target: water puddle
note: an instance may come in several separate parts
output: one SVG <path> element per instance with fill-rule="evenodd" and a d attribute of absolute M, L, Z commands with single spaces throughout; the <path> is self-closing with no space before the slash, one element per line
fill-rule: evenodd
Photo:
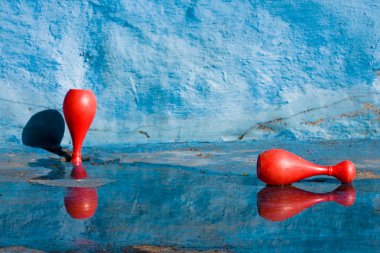
<path fill-rule="evenodd" d="M 134 152 L 129 150 L 129 159 L 124 159 L 125 150 L 100 151 L 117 162 L 85 164 L 89 179 L 77 180 L 70 178 L 71 168 L 69 164 L 43 157 L 43 153 L 35 155 L 37 159 L 16 170 L 29 172 L 22 175 L 15 173 L 9 175 L 2 169 L 4 175 L 8 175 L 7 179 L 0 182 L 0 247 L 22 247 L 45 251 L 69 251 L 92 252 L 98 251 L 119 252 L 135 252 L 137 248 L 145 252 L 207 251 L 236 252 L 326 252 L 377 252 L 380 247 L 380 181 L 374 177 L 355 180 L 352 185 L 342 185 L 336 180 L 324 177 L 312 178 L 284 187 L 268 187 L 256 178 L 255 166 L 246 163 L 257 156 L 249 152 L 233 153 L 233 158 L 227 155 L 231 147 L 227 144 L 218 144 L 218 158 L 195 156 L 199 152 L 212 154 L 213 150 L 203 150 L 199 144 L 193 159 L 216 159 L 207 164 L 194 162 L 188 166 L 169 157 L 170 153 L 180 160 L 180 152 L 162 152 L 153 148 Z M 331 164 L 337 159 L 331 149 L 328 155 L 324 149 L 315 149 L 314 158 L 330 156 Z M 149 152 L 163 154 L 169 163 L 159 162 L 159 157 L 146 157 Z M 246 143 L 240 147 L 233 143 L 233 149 L 244 150 Z M 373 170 L 371 163 L 359 170 Z M 294 150 L 302 153 L 305 147 L 301 145 Z M 344 150 L 344 146 L 334 146 L 334 150 Z M 368 152 L 367 156 L 375 156 L 378 154 Z M 252 144 L 248 150 L 257 150 Z M 192 147 L 180 146 L 185 150 Z M 184 158 L 189 159 L 188 152 Z"/>

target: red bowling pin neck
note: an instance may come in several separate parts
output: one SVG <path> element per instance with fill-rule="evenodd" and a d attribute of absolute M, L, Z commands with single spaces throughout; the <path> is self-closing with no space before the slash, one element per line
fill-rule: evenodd
<path fill-rule="evenodd" d="M 351 183 L 354 179 L 356 174 L 355 165 L 350 161 L 345 161 L 333 166 L 324 166 L 315 164 L 285 150 L 277 149 L 272 149 L 264 152 L 259 155 L 257 161 L 257 177 L 268 185 L 285 185 L 293 183 L 309 177 L 320 175 L 326 175 L 335 177 L 343 183 Z"/>

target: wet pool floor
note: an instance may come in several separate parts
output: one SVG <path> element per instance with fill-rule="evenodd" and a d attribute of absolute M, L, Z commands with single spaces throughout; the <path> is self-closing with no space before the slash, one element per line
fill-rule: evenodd
<path fill-rule="evenodd" d="M 0 249 L 0 253 L 13 249 L 19 252 L 28 249 L 59 252 L 194 252 L 199 251 L 216 252 L 380 252 L 380 172 L 380 143 L 376 141 L 293 142 L 248 142 L 160 144 L 96 147 L 83 150 L 92 158 L 85 165 L 90 179 L 78 182 L 70 179 L 71 166 L 47 151 L 20 146 L 0 149 Z M 336 180 L 322 177 L 305 180 L 283 188 L 266 187 L 256 176 L 256 158 L 260 152 L 274 147 L 286 149 L 316 163 L 333 164 L 345 159 L 350 159 L 356 164 L 358 175 L 352 186 L 342 185 Z"/>

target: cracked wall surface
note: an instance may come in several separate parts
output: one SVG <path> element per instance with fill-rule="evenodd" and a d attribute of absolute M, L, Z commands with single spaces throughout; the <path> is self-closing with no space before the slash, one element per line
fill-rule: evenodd
<path fill-rule="evenodd" d="M 380 109 L 380 18 L 380 4 L 375 0 L 326 1 L 148 1 L 44 1 L 0 1 L 0 145 L 21 143 L 22 130 L 34 114 L 47 109 L 61 110 L 64 95 L 71 88 L 92 88 L 98 99 L 98 112 L 85 144 L 197 141 L 223 141 L 272 138 L 311 139 L 379 138 Z M 62 144 L 68 144 L 70 140 L 67 128 Z"/>

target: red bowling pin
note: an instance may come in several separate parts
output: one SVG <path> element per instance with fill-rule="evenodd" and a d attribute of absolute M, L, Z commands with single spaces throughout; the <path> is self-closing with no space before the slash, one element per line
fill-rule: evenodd
<path fill-rule="evenodd" d="M 333 176 L 343 183 L 350 183 L 354 180 L 356 173 L 355 165 L 350 161 L 347 160 L 333 166 L 323 166 L 312 163 L 294 154 L 284 150 L 278 149 L 272 149 L 264 152 L 259 155 L 257 161 L 257 177 L 268 185 L 287 185 L 312 176 L 323 175 Z"/>
<path fill-rule="evenodd" d="M 95 188 L 83 187 L 84 188 L 78 187 L 72 187 L 74 188 L 69 188 L 67 193 L 64 199 L 64 204 L 67 212 L 72 218 L 77 219 L 86 219 L 91 217 L 95 214 L 98 204 L 98 197 L 97 192 Z"/>
<path fill-rule="evenodd" d="M 95 116 L 96 110 L 96 98 L 92 91 L 90 90 L 71 89 L 66 95 L 63 104 L 63 110 L 66 121 L 72 138 L 73 146 L 73 153 L 71 162 L 75 165 L 82 164 L 82 156 L 81 151 L 83 142 L 86 135 Z"/>
<path fill-rule="evenodd" d="M 333 191 L 328 193 L 314 193 L 299 189 L 292 186 L 279 187 L 273 186 L 268 186 L 261 190 L 257 195 L 258 214 L 269 221 L 281 221 L 289 218 L 318 203 L 330 201 L 333 201 L 344 206 L 350 206 L 354 204 L 356 196 L 353 186 L 349 185 L 342 185 Z"/>

